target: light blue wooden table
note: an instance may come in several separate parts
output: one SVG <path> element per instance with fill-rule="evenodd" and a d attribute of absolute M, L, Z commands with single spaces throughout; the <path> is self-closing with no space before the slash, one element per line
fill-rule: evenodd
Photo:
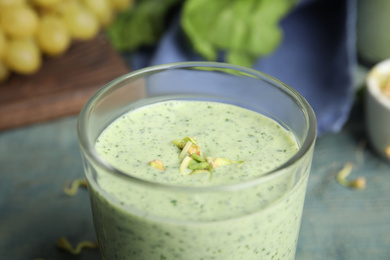
<path fill-rule="evenodd" d="M 60 236 L 67 236 L 72 243 L 82 240 L 95 240 L 88 194 L 83 188 L 73 197 L 66 196 L 62 190 L 62 185 L 75 179 L 84 178 L 76 132 L 76 117 L 69 117 L 49 122 L 11 130 L 0 132 L 0 259 L 8 260 L 29 259 L 61 260 L 66 259 L 99 259 L 98 250 L 84 250 L 80 256 L 69 255 L 57 249 L 55 243 Z M 314 259 L 357 260 L 390 259 L 390 164 L 377 157 L 366 143 L 361 103 L 354 108 L 350 121 L 340 133 L 326 135 L 318 138 L 315 150 L 312 172 L 309 181 L 296 260 Z M 356 165 L 350 177 L 365 176 L 367 180 L 367 188 L 361 191 L 351 190 L 338 184 L 335 178 L 336 174 L 348 160 Z"/>

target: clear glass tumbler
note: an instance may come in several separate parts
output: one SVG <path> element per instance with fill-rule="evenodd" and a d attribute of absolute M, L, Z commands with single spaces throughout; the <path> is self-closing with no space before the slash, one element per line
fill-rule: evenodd
<path fill-rule="evenodd" d="M 129 73 L 111 81 L 94 94 L 81 111 L 78 122 L 78 135 L 90 196 L 94 223 L 102 259 L 159 260 L 163 259 L 176 260 L 199 260 L 218 259 L 222 260 L 255 259 L 294 259 L 296 249 L 307 182 L 310 170 L 317 129 L 315 115 L 307 101 L 291 87 L 268 75 L 252 69 L 223 63 L 203 62 L 186 62 L 153 66 Z M 201 187 L 184 187 L 176 185 L 156 183 L 138 178 L 115 168 L 102 158 L 96 151 L 95 142 L 104 129 L 117 118 L 132 109 L 167 100 L 194 100 L 222 102 L 239 106 L 258 112 L 274 120 L 293 134 L 299 147 L 298 151 L 292 157 L 277 168 L 249 181 L 224 185 Z M 283 192 L 276 192 L 274 188 L 283 186 Z M 228 129 L 223 134 L 230 135 Z M 177 205 L 187 205 L 183 209 Z"/>

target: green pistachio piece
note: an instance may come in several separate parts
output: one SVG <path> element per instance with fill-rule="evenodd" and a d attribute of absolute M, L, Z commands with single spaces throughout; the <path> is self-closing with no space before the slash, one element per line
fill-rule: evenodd
<path fill-rule="evenodd" d="M 197 154 L 196 153 L 192 153 L 191 155 L 191 159 L 192 158 L 197 161 L 200 162 L 205 162 L 206 160 L 204 157 Z"/>
<path fill-rule="evenodd" d="M 219 158 L 207 157 L 206 160 L 211 164 L 212 168 L 216 168 L 220 166 L 224 166 L 232 164 L 241 163 L 243 163 L 243 161 L 233 161 L 227 158 Z"/>
<path fill-rule="evenodd" d="M 165 166 L 164 168 L 163 164 L 161 160 L 154 160 L 152 161 L 151 162 L 150 160 L 149 165 L 159 170 L 164 171 L 165 171 Z"/>
<path fill-rule="evenodd" d="M 194 137 L 184 137 L 182 141 L 184 142 L 188 142 L 189 141 L 193 143 L 193 144 L 197 144 L 197 143 Z"/>
<path fill-rule="evenodd" d="M 182 139 L 176 139 L 171 142 L 176 145 L 179 149 L 183 149 L 187 142 L 189 141 L 194 144 L 198 144 L 197 143 L 194 137 L 185 137 Z"/>
<path fill-rule="evenodd" d="M 183 149 L 183 148 L 185 144 L 186 143 L 182 142 L 182 139 L 175 139 L 177 140 L 173 140 L 172 143 L 176 145 L 179 149 Z"/>
<path fill-rule="evenodd" d="M 209 163 L 207 162 L 198 162 L 194 160 L 193 160 L 189 163 L 188 168 L 194 170 L 199 170 L 208 169 L 209 167 Z"/>
<path fill-rule="evenodd" d="M 226 158 L 214 157 L 210 157 L 204 158 L 200 150 L 200 146 L 196 142 L 194 137 L 185 137 L 182 139 L 177 139 L 172 141 L 181 151 L 179 155 L 179 159 L 183 159 L 180 165 L 179 170 L 182 175 L 187 175 L 204 172 L 210 172 L 210 180 L 213 174 L 213 169 L 222 166 L 239 163 L 243 163 L 243 161 L 234 161 Z M 188 169 L 193 170 L 189 173 Z"/>

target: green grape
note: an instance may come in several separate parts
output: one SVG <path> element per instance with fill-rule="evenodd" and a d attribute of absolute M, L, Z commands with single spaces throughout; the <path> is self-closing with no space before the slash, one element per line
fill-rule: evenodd
<path fill-rule="evenodd" d="M 56 6 L 62 1 L 60 0 L 31 0 L 32 4 L 33 4 L 39 7 L 44 8 L 51 8 Z"/>
<path fill-rule="evenodd" d="M 29 37 L 34 35 L 38 27 L 38 22 L 39 22 L 37 13 L 30 7 L 21 5 L 22 6 L 14 6 L 6 8 L 1 10 L 0 19 L 0 25 L 3 29 L 6 34 L 10 36 L 15 38 L 20 37 L 20 38 L 25 37 Z"/>
<path fill-rule="evenodd" d="M 64 22 L 71 35 L 72 38 L 79 40 L 87 40 L 91 39 L 95 37 L 99 31 L 99 24 L 96 18 L 91 12 L 84 8 L 76 8 L 70 11 L 64 12 L 63 17 Z"/>
<path fill-rule="evenodd" d="M 8 7 L 20 5 L 22 5 L 26 4 L 25 0 L 0 0 L 0 9 L 2 9 Z"/>
<path fill-rule="evenodd" d="M 1 61 L 0 62 L 0 83 L 3 82 L 5 82 L 8 78 L 10 74 L 10 72 L 6 65 Z"/>
<path fill-rule="evenodd" d="M 110 0 L 112 8 L 117 11 L 122 11 L 128 9 L 132 7 L 134 3 L 134 0 Z"/>
<path fill-rule="evenodd" d="M 0 29 L 0 61 L 2 60 L 4 56 L 6 51 L 6 47 L 7 41 L 5 36 L 1 28 Z"/>
<path fill-rule="evenodd" d="M 41 65 L 42 61 L 41 54 L 38 47 L 33 40 L 26 39 L 14 39 L 10 40 L 7 46 L 7 51 L 4 58 L 4 62 L 7 67 L 12 71 L 17 73 L 29 75 L 34 73 L 38 71 Z"/>
<path fill-rule="evenodd" d="M 65 15 L 66 13 L 73 12 L 81 8 L 81 4 L 79 1 L 75 0 L 68 0 L 66 1 L 62 1 L 55 7 L 55 11 L 56 13 L 61 15 Z"/>
<path fill-rule="evenodd" d="M 86 6 L 88 10 L 92 12 L 97 18 L 99 22 L 102 26 L 107 26 L 111 22 L 113 18 L 113 14 L 110 2 L 109 0 L 83 0 L 84 5 Z"/>
<path fill-rule="evenodd" d="M 71 43 L 71 37 L 63 21 L 59 17 L 52 15 L 44 15 L 41 19 L 39 28 L 37 32 L 36 37 L 37 43 L 42 52 L 50 56 L 56 56 L 61 54 L 65 52 L 69 47 Z"/>

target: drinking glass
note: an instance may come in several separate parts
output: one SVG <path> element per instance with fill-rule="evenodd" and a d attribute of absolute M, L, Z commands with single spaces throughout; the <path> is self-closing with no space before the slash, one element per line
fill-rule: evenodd
<path fill-rule="evenodd" d="M 222 260 L 255 259 L 294 259 L 297 244 L 306 189 L 316 137 L 316 120 L 314 112 L 308 102 L 293 88 L 271 76 L 252 69 L 229 64 L 209 62 L 185 62 L 153 66 L 128 73 L 109 82 L 93 95 L 81 111 L 78 121 L 78 133 L 85 174 L 87 178 L 95 229 L 102 259 L 161 260 L 199 260 L 218 259 Z M 299 149 L 290 159 L 261 176 L 244 182 L 213 186 L 182 186 L 166 183 L 158 183 L 133 176 L 114 167 L 98 154 L 95 145 L 97 139 L 105 128 L 128 111 L 159 102 L 170 100 L 188 100 L 211 101 L 231 104 L 255 111 L 274 120 L 293 135 Z M 230 135 L 229 129 L 226 129 L 223 135 Z"/>

